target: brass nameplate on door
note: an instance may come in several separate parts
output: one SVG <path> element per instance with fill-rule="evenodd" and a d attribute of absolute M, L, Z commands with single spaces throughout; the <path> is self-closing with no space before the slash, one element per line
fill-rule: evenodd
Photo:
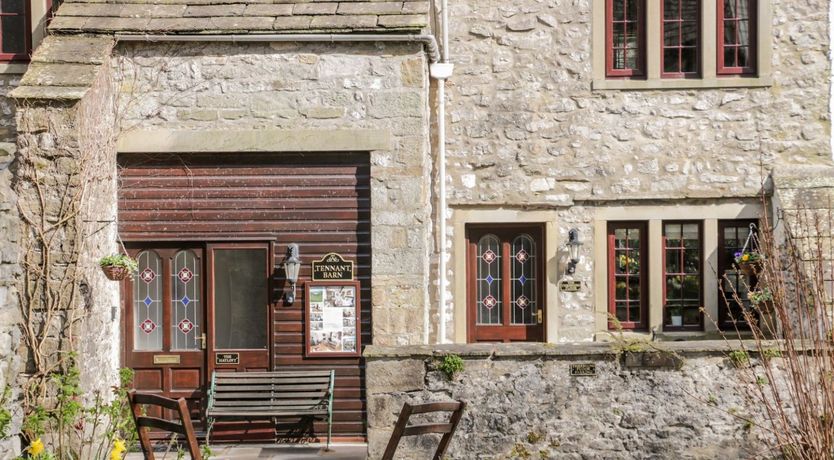
<path fill-rule="evenodd" d="M 569 292 L 573 293 L 581 291 L 582 287 L 582 282 L 574 280 L 563 280 L 559 284 L 560 291 L 565 292 Z"/>
<path fill-rule="evenodd" d="M 181 360 L 180 355 L 154 355 L 153 360 L 153 364 L 180 364 Z"/>
<path fill-rule="evenodd" d="M 233 364 L 239 364 L 239 353 L 217 353 L 215 357 L 215 361 L 216 365 Z"/>

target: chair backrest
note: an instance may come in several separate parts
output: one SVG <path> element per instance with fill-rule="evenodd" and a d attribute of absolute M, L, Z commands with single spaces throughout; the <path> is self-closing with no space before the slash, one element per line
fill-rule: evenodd
<path fill-rule="evenodd" d="M 141 393 L 131 389 L 128 395 L 141 446 L 146 460 L 155 460 L 147 428 L 154 428 L 182 435 L 185 437 L 192 460 L 202 460 L 200 451 L 193 428 L 186 401 L 183 397 L 175 400 L 153 394 Z M 179 417 L 179 423 L 152 416 L 143 415 L 142 405 L 158 406 L 175 412 Z"/>
<path fill-rule="evenodd" d="M 465 405 L 463 401 L 453 401 L 449 402 L 438 402 L 413 405 L 405 402 L 382 458 L 384 460 L 392 460 L 400 440 L 403 436 L 414 436 L 433 433 L 443 434 L 433 459 L 440 460 L 449 446 L 450 441 L 462 416 Z M 409 418 L 413 415 L 434 412 L 452 412 L 448 423 L 432 423 L 409 425 Z"/>

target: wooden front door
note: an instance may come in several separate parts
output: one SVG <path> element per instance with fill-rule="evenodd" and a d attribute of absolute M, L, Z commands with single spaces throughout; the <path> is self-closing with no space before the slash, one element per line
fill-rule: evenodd
<path fill-rule="evenodd" d="M 467 226 L 467 290 L 468 342 L 479 342 L 544 341 L 545 308 L 544 285 L 544 266 L 545 252 L 542 225 L 512 226 L 474 226 Z"/>
<path fill-rule="evenodd" d="M 131 280 L 125 280 L 124 310 L 125 364 L 135 371 L 134 385 L 137 390 L 153 392 L 172 398 L 186 397 L 194 420 L 199 420 L 201 401 L 204 395 L 206 379 L 205 329 L 206 311 L 204 281 L 204 253 L 201 247 L 179 244 L 135 247 L 128 250 L 139 262 L 138 274 Z"/>

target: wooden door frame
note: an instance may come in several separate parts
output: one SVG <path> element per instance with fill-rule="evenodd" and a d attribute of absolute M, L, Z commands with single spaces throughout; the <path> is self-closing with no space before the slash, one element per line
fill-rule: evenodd
<path fill-rule="evenodd" d="M 216 352 L 214 328 L 215 321 L 214 308 L 214 250 L 219 249 L 266 249 L 266 255 L 267 301 L 265 306 L 267 311 L 267 339 L 266 348 L 268 369 L 273 369 L 273 322 L 272 301 L 274 243 L 260 239 L 255 241 L 223 242 L 205 243 L 206 261 L 206 314 L 207 318 L 206 333 L 206 355 L 207 363 L 206 367 L 209 380 L 216 367 L 213 357 Z"/>
<path fill-rule="evenodd" d="M 547 337 L 547 287 L 546 256 L 547 252 L 545 236 L 545 223 L 532 223 L 493 224 L 485 223 L 474 223 L 465 225 L 466 255 L 466 305 L 467 343 L 476 343 L 477 339 L 476 330 L 477 325 L 476 294 L 476 284 L 474 280 L 474 275 L 477 271 L 474 255 L 477 251 L 477 241 L 473 241 L 470 234 L 474 231 L 482 231 L 486 233 L 492 233 L 499 237 L 501 248 L 503 279 L 502 277 L 503 290 L 508 296 L 511 279 L 510 260 L 505 255 L 505 246 L 509 240 L 505 235 L 512 233 L 528 233 L 533 236 L 537 246 L 536 262 L 537 276 L 537 293 L 539 308 L 542 312 L 542 322 L 536 325 L 541 329 L 541 336 L 538 341 L 545 342 Z M 503 328 L 514 327 L 521 329 L 526 326 L 510 326 L 510 306 L 506 305 L 502 313 Z"/>

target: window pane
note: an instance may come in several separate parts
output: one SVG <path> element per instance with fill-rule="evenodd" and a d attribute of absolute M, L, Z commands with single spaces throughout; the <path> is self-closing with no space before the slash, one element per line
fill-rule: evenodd
<path fill-rule="evenodd" d="M 680 16 L 679 1 L 681 0 L 664 0 L 663 8 L 664 10 L 664 19 L 676 19 Z"/>
<path fill-rule="evenodd" d="M 724 50 L 724 65 L 727 67 L 737 67 L 736 58 L 735 60 L 736 52 L 736 47 L 726 47 Z"/>
<path fill-rule="evenodd" d="M 639 300 L 641 293 L 640 285 L 640 281 L 639 277 L 629 277 L 628 292 L 628 300 Z"/>
<path fill-rule="evenodd" d="M 157 351 L 162 349 L 162 260 L 155 252 L 145 251 L 138 255 L 138 275 L 133 282 L 133 294 L 134 350 L 141 351 Z"/>
<path fill-rule="evenodd" d="M 477 288 L 477 316 L 476 320 L 478 324 L 495 325 L 502 324 L 502 294 L 501 290 L 502 276 L 500 269 L 501 265 L 501 249 L 500 240 L 494 235 L 484 235 L 477 245 L 478 251 L 474 256 L 478 258 Z"/>
<path fill-rule="evenodd" d="M 26 48 L 25 38 L 26 36 L 24 16 L 3 16 L 0 19 L 0 28 L 2 31 L 2 53 L 26 53 Z"/>
<path fill-rule="evenodd" d="M 638 55 L 636 49 L 629 49 L 626 53 L 626 67 L 629 69 L 638 69 L 637 61 L 638 63 Z"/>
<path fill-rule="evenodd" d="M 640 303 L 631 303 L 629 310 L 629 321 L 638 323 L 642 321 Z"/>
<path fill-rule="evenodd" d="M 738 26 L 738 21 L 724 21 L 724 45 L 733 45 L 738 44 L 738 34 L 737 30 Z"/>
<path fill-rule="evenodd" d="M 736 4 L 737 10 L 737 17 L 741 19 L 748 19 L 750 16 L 750 0 L 734 0 Z"/>
<path fill-rule="evenodd" d="M 632 21 L 637 21 L 640 19 L 639 14 L 639 5 L 642 0 L 627 0 L 627 20 Z"/>
<path fill-rule="evenodd" d="M 625 8 L 626 0 L 611 0 L 613 3 L 613 21 L 621 21 L 625 20 Z"/>
<path fill-rule="evenodd" d="M 681 72 L 688 73 L 693 73 L 698 71 L 698 63 L 697 52 L 698 52 L 696 48 L 683 48 L 681 51 Z"/>
<path fill-rule="evenodd" d="M 746 67 L 750 66 L 749 53 L 749 47 L 737 47 L 738 52 L 737 57 L 737 67 Z"/>
<path fill-rule="evenodd" d="M 512 324 L 536 324 L 538 307 L 535 288 L 537 283 L 536 262 L 537 255 L 535 242 L 530 235 L 520 235 L 514 239 L 511 246 L 512 264 L 511 284 L 512 288 L 512 311 L 511 320 Z"/>
<path fill-rule="evenodd" d="M 0 0 L 0 12 L 5 13 L 24 14 L 24 0 Z"/>
<path fill-rule="evenodd" d="M 736 6 L 736 0 L 724 0 L 724 18 L 735 18 L 737 9 Z"/>
<path fill-rule="evenodd" d="M 673 47 L 679 45 L 680 37 L 680 22 L 664 22 L 664 45 L 668 47 Z"/>
<path fill-rule="evenodd" d="M 171 316 L 171 339 L 172 349 L 185 350 L 196 350 L 200 348 L 200 343 L 198 339 L 202 333 L 202 290 L 201 269 L 199 260 L 191 250 L 179 251 L 174 257 L 171 275 L 173 289 L 171 303 L 172 307 Z"/>
<path fill-rule="evenodd" d="M 640 233 L 641 233 L 639 229 L 628 229 L 627 233 L 628 237 L 628 243 L 629 247 L 636 250 L 640 250 L 640 237 L 641 239 Z"/>
<path fill-rule="evenodd" d="M 675 73 L 680 72 L 679 61 L 678 63 L 679 52 L 678 48 L 668 48 L 664 50 L 664 72 L 671 73 Z"/>
<path fill-rule="evenodd" d="M 265 349 L 267 345 L 267 326 L 266 322 L 268 305 L 267 298 L 266 251 L 261 249 L 219 249 L 214 251 L 214 285 L 215 347 L 219 349 Z"/>

